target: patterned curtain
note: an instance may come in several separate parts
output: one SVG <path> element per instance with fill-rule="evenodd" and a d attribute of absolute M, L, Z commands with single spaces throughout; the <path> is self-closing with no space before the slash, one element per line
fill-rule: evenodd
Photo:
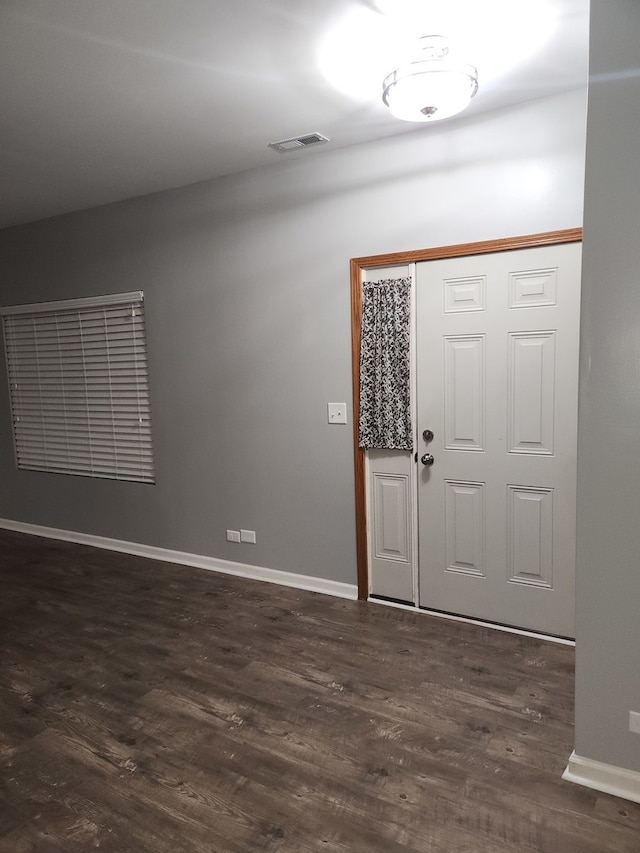
<path fill-rule="evenodd" d="M 412 430 L 410 410 L 410 300 L 411 278 L 363 283 L 363 312 L 361 337 L 359 446 L 366 449 L 375 448 L 413 450 Z"/>

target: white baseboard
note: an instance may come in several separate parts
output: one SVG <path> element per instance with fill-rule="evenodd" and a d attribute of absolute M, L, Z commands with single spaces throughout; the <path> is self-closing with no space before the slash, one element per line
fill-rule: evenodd
<path fill-rule="evenodd" d="M 199 555 L 71 531 L 37 525 L 0 518 L 0 528 L 53 539 L 72 542 L 161 561 L 185 565 L 251 579 L 258 580 L 353 600 L 357 599 L 357 585 L 350 584 L 294 573 L 245 564 Z"/>
<path fill-rule="evenodd" d="M 571 756 L 567 767 L 561 778 L 590 788 L 635 802 L 640 804 L 640 773 L 579 756 L 574 751 Z"/>

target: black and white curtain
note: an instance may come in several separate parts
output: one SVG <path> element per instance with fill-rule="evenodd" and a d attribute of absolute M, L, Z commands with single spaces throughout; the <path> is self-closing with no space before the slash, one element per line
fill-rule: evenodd
<path fill-rule="evenodd" d="M 411 278 L 402 278 L 363 283 L 363 311 L 361 337 L 359 446 L 366 449 L 379 448 L 412 451 L 413 447 L 410 405 L 410 308 Z"/>

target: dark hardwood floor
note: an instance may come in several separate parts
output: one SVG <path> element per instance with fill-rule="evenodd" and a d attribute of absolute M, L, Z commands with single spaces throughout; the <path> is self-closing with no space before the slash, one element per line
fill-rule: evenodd
<path fill-rule="evenodd" d="M 227 853 L 341 851 L 395 853 L 638 853 L 640 849 L 640 806 L 567 783 L 560 778 L 573 746 L 573 652 L 572 648 L 362 602 L 354 602 L 9 532 L 0 532 L 0 853 L 107 851 L 115 853 Z"/>

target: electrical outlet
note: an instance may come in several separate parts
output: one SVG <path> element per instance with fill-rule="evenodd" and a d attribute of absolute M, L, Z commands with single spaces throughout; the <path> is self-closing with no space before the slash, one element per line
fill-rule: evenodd
<path fill-rule="evenodd" d="M 240 531 L 227 529 L 226 534 L 227 541 L 237 543 L 241 543 L 241 536 Z"/>
<path fill-rule="evenodd" d="M 640 734 L 640 712 L 630 711 L 629 714 L 629 730 L 633 733 Z"/>
<path fill-rule="evenodd" d="M 240 541 L 244 543 L 256 544 L 256 532 L 252 530 L 242 529 L 240 531 Z"/>
<path fill-rule="evenodd" d="M 327 403 L 328 419 L 328 424 L 347 424 L 347 410 L 346 403 Z"/>

